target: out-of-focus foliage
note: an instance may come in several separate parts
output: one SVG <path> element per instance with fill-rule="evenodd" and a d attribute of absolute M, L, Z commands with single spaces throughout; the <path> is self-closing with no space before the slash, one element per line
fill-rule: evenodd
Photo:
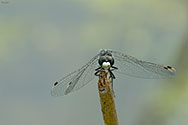
<path fill-rule="evenodd" d="M 187 99 L 188 95 L 188 68 L 188 55 L 187 57 L 188 49 L 188 36 L 187 38 L 182 45 L 181 49 L 180 50 L 177 62 L 177 65 L 178 73 L 175 79 L 171 80 L 169 80 L 169 82 L 161 92 L 156 93 L 156 96 L 153 96 L 152 101 L 152 103 L 146 106 L 141 114 L 141 117 L 139 121 L 138 120 L 138 125 L 165 125 L 169 124 L 170 125 L 175 125 L 177 124 L 184 125 L 188 124 L 187 115 L 188 117 L 188 107 L 187 109 L 188 101 Z M 173 117 L 177 117 L 177 120 L 173 119 Z"/>
<path fill-rule="evenodd" d="M 25 35 L 24 28 L 23 26 L 22 28 L 22 24 L 17 20 L 0 19 L 0 56 L 1 64 L 3 64 L 8 62 L 15 61 L 14 55 L 13 54 L 16 48 L 19 49 L 23 48 L 24 46 L 25 41 L 23 39 L 25 38 L 24 33 Z M 17 57 L 19 57 L 18 55 Z"/>
<path fill-rule="evenodd" d="M 110 41 L 126 41 L 123 45 L 126 43 L 132 44 L 131 47 L 135 47 L 141 43 L 147 46 L 155 37 L 162 37 L 163 33 L 167 35 L 167 31 L 177 35 L 177 29 L 182 29 L 186 19 L 185 14 L 184 8 L 181 2 L 173 1 L 166 1 L 158 0 L 160 1 L 152 0 L 153 1 L 146 0 L 142 1 L 132 0 L 122 0 L 112 1 L 114 0 L 106 1 L 93 0 L 91 1 L 83 1 L 80 3 L 87 4 L 90 10 L 96 13 L 96 18 L 92 18 L 92 20 L 89 24 L 83 25 L 80 36 L 82 36 L 85 43 L 96 44 L 96 43 L 100 44 L 106 44 Z M 181 23 L 178 22 L 181 21 Z M 148 48 L 150 47 L 145 47 Z"/>

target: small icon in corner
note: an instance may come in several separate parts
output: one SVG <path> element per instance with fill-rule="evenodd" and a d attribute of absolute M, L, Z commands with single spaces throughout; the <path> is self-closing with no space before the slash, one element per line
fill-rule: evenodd
<path fill-rule="evenodd" d="M 2 4 L 9 4 L 9 1 L 5 0 L 2 0 L 1 3 Z"/>

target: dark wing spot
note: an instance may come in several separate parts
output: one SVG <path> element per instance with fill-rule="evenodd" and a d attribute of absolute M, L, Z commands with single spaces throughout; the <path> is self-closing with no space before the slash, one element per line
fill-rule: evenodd
<path fill-rule="evenodd" d="M 73 83 L 71 82 L 68 84 L 71 85 Z"/>
<path fill-rule="evenodd" d="M 171 66 L 167 66 L 163 68 L 167 70 L 168 70 L 173 68 Z"/>
<path fill-rule="evenodd" d="M 167 66 L 168 69 L 172 69 L 172 67 L 171 66 Z"/>
<path fill-rule="evenodd" d="M 57 82 L 55 82 L 54 85 L 55 86 L 59 83 Z"/>
<path fill-rule="evenodd" d="M 166 68 L 165 66 L 164 69 L 168 70 L 167 66 Z"/>

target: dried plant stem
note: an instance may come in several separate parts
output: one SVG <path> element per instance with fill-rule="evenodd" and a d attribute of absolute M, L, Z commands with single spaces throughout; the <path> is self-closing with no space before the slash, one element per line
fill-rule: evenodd
<path fill-rule="evenodd" d="M 108 77 L 106 72 L 104 71 L 100 71 L 100 74 L 98 82 L 98 87 L 100 99 L 102 114 L 103 112 L 103 118 L 105 125 L 118 125 L 118 121 L 115 105 L 114 99 L 114 95 L 111 84 L 112 84 L 111 80 Z"/>

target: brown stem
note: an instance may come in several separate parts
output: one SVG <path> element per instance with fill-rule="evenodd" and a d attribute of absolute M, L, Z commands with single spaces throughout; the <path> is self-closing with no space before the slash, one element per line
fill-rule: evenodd
<path fill-rule="evenodd" d="M 107 75 L 108 74 L 104 71 L 100 71 L 100 74 L 98 82 L 98 87 L 100 99 L 102 114 L 103 112 L 103 118 L 105 125 L 118 125 L 118 121 L 115 105 L 114 98 L 114 94 L 111 86 L 112 82 L 111 81 Z"/>

